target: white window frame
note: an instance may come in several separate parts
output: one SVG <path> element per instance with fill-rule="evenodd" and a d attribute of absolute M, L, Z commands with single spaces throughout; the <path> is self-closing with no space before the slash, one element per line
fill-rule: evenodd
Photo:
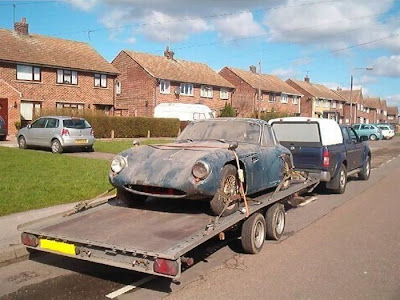
<path fill-rule="evenodd" d="M 94 76 L 94 87 L 96 87 L 107 88 L 107 75 L 105 74 L 95 73 Z"/>
<path fill-rule="evenodd" d="M 268 98 L 268 102 L 274 103 L 275 101 L 276 103 L 276 94 L 272 93 L 270 93 Z"/>
<path fill-rule="evenodd" d="M 329 108 L 329 100 L 324 99 L 323 102 L 323 107 L 325 108 Z"/>
<path fill-rule="evenodd" d="M 287 104 L 288 102 L 288 95 L 286 94 L 281 94 L 281 103 Z"/>
<path fill-rule="evenodd" d="M 41 80 L 41 71 L 40 67 L 31 66 L 27 65 L 17 65 L 16 72 L 16 79 L 18 80 L 33 81 L 40 82 Z"/>
<path fill-rule="evenodd" d="M 56 102 L 56 109 L 67 109 L 69 108 L 73 109 L 82 110 L 84 109 L 84 104 L 80 103 L 74 103 Z"/>
<path fill-rule="evenodd" d="M 213 90 L 212 86 L 204 85 L 202 85 L 200 91 L 200 96 L 204 98 L 211 98 L 212 100 L 213 96 Z"/>
<path fill-rule="evenodd" d="M 297 105 L 298 103 L 298 99 L 301 97 L 294 95 L 293 94 L 292 103 L 292 104 Z"/>
<path fill-rule="evenodd" d="M 343 103 L 341 102 L 339 102 L 338 107 L 340 109 L 344 108 L 343 107 Z"/>
<path fill-rule="evenodd" d="M 170 94 L 170 81 L 168 80 L 160 80 L 160 84 L 159 89 L 160 87 L 160 93 L 163 94 Z"/>
<path fill-rule="evenodd" d="M 79 72 L 70 70 L 62 69 L 57 69 L 57 76 L 56 80 L 57 84 L 78 85 L 78 73 Z M 67 79 L 69 76 L 69 80 Z"/>
<path fill-rule="evenodd" d="M 191 83 L 181 83 L 180 86 L 180 94 L 186 96 L 194 96 L 194 85 Z"/>
<path fill-rule="evenodd" d="M 228 100 L 229 98 L 229 90 L 226 88 L 221 88 L 220 91 L 220 99 L 224 100 Z"/>
<path fill-rule="evenodd" d="M 122 85 L 121 81 L 117 81 L 116 84 L 116 94 L 119 95 L 121 94 L 122 90 Z"/>
<path fill-rule="evenodd" d="M 318 107 L 320 106 L 320 99 L 315 99 L 315 106 Z"/>
<path fill-rule="evenodd" d="M 331 107 L 335 109 L 337 106 L 337 102 L 336 101 L 332 101 L 331 106 Z"/>

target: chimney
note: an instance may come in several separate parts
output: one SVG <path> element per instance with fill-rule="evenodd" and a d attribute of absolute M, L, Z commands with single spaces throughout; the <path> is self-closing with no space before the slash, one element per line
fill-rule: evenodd
<path fill-rule="evenodd" d="M 256 74 L 256 66 L 252 65 L 249 67 L 249 68 L 252 73 L 255 74 Z"/>
<path fill-rule="evenodd" d="M 304 81 L 308 83 L 310 82 L 310 79 L 307 74 L 304 78 Z"/>
<path fill-rule="evenodd" d="M 28 35 L 29 32 L 28 31 L 29 24 L 27 22 L 26 24 L 26 19 L 25 17 L 19 22 L 15 22 L 14 25 L 14 30 L 18 33 L 24 35 Z"/>
<path fill-rule="evenodd" d="M 341 87 L 337 87 L 337 91 L 342 91 L 342 88 Z"/>
<path fill-rule="evenodd" d="M 164 52 L 164 56 L 168 59 L 172 59 L 170 60 L 174 59 L 174 52 L 168 48 L 170 47 L 168 46 L 166 46 L 166 50 Z"/>

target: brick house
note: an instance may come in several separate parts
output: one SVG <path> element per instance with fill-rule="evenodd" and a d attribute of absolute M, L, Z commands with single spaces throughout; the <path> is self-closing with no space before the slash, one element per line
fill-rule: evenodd
<path fill-rule="evenodd" d="M 363 96 L 362 89 L 358 89 L 350 91 L 351 90 L 343 90 L 339 88 L 333 91 L 343 97 L 346 101 L 344 109 L 345 123 L 350 123 L 350 119 L 352 118 L 352 124 L 357 123 L 367 123 L 365 124 L 373 123 L 373 113 L 370 112 L 371 108 L 365 100 Z M 350 118 L 350 99 L 351 97 L 352 109 L 352 115 Z"/>
<path fill-rule="evenodd" d="M 127 50 L 123 50 L 113 59 L 112 64 L 120 73 L 117 84 L 116 111 L 117 115 L 142 116 L 152 117 L 154 113 L 154 108 L 160 103 L 178 103 L 201 104 L 206 105 L 218 113 L 226 104 L 231 102 L 231 96 L 234 86 L 205 64 L 194 62 L 176 59 L 173 52 L 167 46 L 164 56 L 160 56 Z"/>
<path fill-rule="evenodd" d="M 388 108 L 387 107 L 386 100 L 383 100 L 378 97 L 373 97 L 375 98 L 365 98 L 365 104 L 369 109 L 370 113 L 369 115 L 370 123 L 387 123 L 387 112 Z"/>
<path fill-rule="evenodd" d="M 16 133 L 15 123 L 19 121 L 26 123 L 32 120 L 34 113 L 43 109 L 54 110 L 62 108 L 74 110 L 93 109 L 103 110 L 107 112 L 112 111 L 115 99 L 115 81 L 118 71 L 87 43 L 67 40 L 39 35 L 29 33 L 25 17 L 22 21 L 14 24 L 14 31 L 4 29 L 0 29 L 0 114 L 6 117 L 9 135 Z"/>
<path fill-rule="evenodd" d="M 235 90 L 232 96 L 232 105 L 240 116 L 246 116 L 258 110 L 259 106 L 261 111 L 278 111 L 296 115 L 300 114 L 300 101 L 301 94 L 276 76 L 265 74 L 257 74 L 255 66 L 250 66 L 250 71 L 248 71 L 231 67 L 225 67 L 218 73 L 235 86 Z M 259 88 L 261 95 L 261 102 L 258 101 L 258 92 Z"/>
<path fill-rule="evenodd" d="M 387 122 L 389 123 L 398 125 L 399 123 L 399 116 L 398 118 L 399 113 L 398 108 L 397 106 L 392 107 L 388 106 L 390 107 L 387 107 Z"/>
<path fill-rule="evenodd" d="M 301 99 L 301 116 L 333 119 L 340 123 L 344 123 L 344 105 L 345 101 L 342 97 L 325 86 L 320 84 L 310 82 L 309 76 L 306 76 L 303 81 L 293 79 L 289 79 L 285 82 L 291 86 L 303 95 Z"/>

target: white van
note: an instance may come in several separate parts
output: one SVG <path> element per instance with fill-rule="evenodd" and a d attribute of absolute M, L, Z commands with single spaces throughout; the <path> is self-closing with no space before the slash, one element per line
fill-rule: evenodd
<path fill-rule="evenodd" d="M 181 121 L 190 121 L 202 119 L 206 119 L 215 118 L 215 113 L 208 106 L 200 104 L 195 104 L 173 103 L 161 103 L 155 107 L 154 112 L 154 117 L 159 118 L 177 118 Z"/>

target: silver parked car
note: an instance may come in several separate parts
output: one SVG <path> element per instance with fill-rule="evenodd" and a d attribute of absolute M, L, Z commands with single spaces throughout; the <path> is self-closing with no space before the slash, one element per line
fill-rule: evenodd
<path fill-rule="evenodd" d="M 83 118 L 68 117 L 52 116 L 48 116 L 39 118 L 27 126 L 19 130 L 17 135 L 19 148 L 24 149 L 30 146 L 50 147 L 53 153 L 62 153 L 64 148 L 81 148 L 89 151 L 93 151 L 93 145 L 95 140 L 93 135 L 93 131 L 90 124 Z"/>
<path fill-rule="evenodd" d="M 3 118 L 0 115 L 0 141 L 4 141 L 6 139 L 7 135 L 7 131 L 6 124 Z"/>

